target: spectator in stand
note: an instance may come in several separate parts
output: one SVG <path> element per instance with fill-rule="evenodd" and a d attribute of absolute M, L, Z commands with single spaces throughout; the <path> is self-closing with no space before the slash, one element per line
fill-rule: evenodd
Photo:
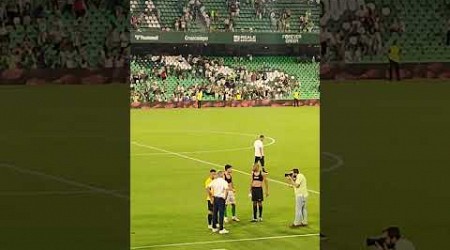
<path fill-rule="evenodd" d="M 210 15 L 210 17 L 211 21 L 215 22 L 216 20 L 216 10 L 212 9 Z"/>
<path fill-rule="evenodd" d="M 272 11 L 270 14 L 271 30 L 273 31 L 277 30 L 277 17 L 275 11 Z"/>
<path fill-rule="evenodd" d="M 405 30 L 405 25 L 403 21 L 400 21 L 397 17 L 392 24 L 391 23 L 390 30 L 393 34 L 394 33 L 400 34 L 404 32 Z"/>
<path fill-rule="evenodd" d="M 204 17 L 205 25 L 208 31 L 211 31 L 211 19 L 206 13 Z"/>
<path fill-rule="evenodd" d="M 304 15 L 300 15 L 299 20 L 299 30 L 302 32 L 305 30 L 306 26 L 305 18 Z"/>
<path fill-rule="evenodd" d="M 256 18 L 262 19 L 263 12 L 263 8 L 264 0 L 256 0 L 254 6 L 255 4 L 255 10 Z"/>
<path fill-rule="evenodd" d="M 77 18 L 84 16 L 86 12 L 86 4 L 84 0 L 74 0 L 73 6 L 74 10 L 75 13 Z"/>
<path fill-rule="evenodd" d="M 181 18 L 180 23 L 180 29 L 183 31 L 187 31 L 187 23 L 185 19 L 186 18 Z"/>
<path fill-rule="evenodd" d="M 177 31 L 181 30 L 180 29 L 180 20 L 181 19 L 177 18 L 174 23 L 174 29 Z"/>
<path fill-rule="evenodd" d="M 233 24 L 233 20 L 230 15 L 229 17 L 225 18 L 224 22 L 225 28 L 225 30 L 229 32 L 233 32 L 234 31 Z"/>

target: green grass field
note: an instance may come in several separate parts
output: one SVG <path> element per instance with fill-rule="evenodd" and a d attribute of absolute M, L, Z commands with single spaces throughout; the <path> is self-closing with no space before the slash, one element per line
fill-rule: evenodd
<path fill-rule="evenodd" d="M 216 249 L 241 250 L 248 249 L 319 249 L 319 217 L 320 197 L 316 191 L 320 191 L 319 176 L 319 107 L 304 107 L 300 108 L 233 108 L 142 110 L 131 110 L 131 249 L 185 249 L 189 250 Z M 308 228 L 294 229 L 289 228 L 294 216 L 294 195 L 293 190 L 279 182 L 269 181 L 270 196 L 264 202 L 264 222 L 254 224 L 250 222 L 252 210 L 248 193 L 250 176 L 234 171 L 234 180 L 237 191 L 237 213 L 241 221 L 224 225 L 231 232 L 227 235 L 213 234 L 207 227 L 206 217 L 207 213 L 204 186 L 204 182 L 211 168 L 219 169 L 226 163 L 233 165 L 234 169 L 250 173 L 253 159 L 253 142 L 258 134 L 266 135 L 266 164 L 272 179 L 284 182 L 284 172 L 298 166 L 308 179 L 308 187 L 311 191 L 308 203 L 309 223 Z"/>
<path fill-rule="evenodd" d="M 0 197 L 1 201 L 0 226 L 0 249 L 31 249 L 38 250 L 61 249 L 73 250 L 126 249 L 129 244 L 129 204 L 127 199 L 129 188 L 129 148 L 128 137 L 129 126 L 128 87 L 123 85 L 93 86 L 4 86 L 0 87 L 0 112 L 2 116 L 0 124 Z M 106 95 L 109 98 L 98 98 Z"/>

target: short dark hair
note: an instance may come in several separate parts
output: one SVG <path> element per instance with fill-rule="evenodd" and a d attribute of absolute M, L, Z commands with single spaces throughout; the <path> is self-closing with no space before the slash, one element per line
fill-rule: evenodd
<path fill-rule="evenodd" d="M 232 168 L 232 166 L 228 164 L 225 165 L 225 170 L 229 170 L 227 169 Z"/>
<path fill-rule="evenodd" d="M 264 135 L 260 135 L 259 138 L 264 138 Z"/>
<path fill-rule="evenodd" d="M 213 173 L 217 171 L 215 169 L 212 169 L 211 168 L 210 173 Z"/>
<path fill-rule="evenodd" d="M 401 236 L 399 228 L 394 226 L 392 226 L 387 228 L 382 232 L 386 232 L 387 233 L 389 238 L 394 238 L 399 239 Z"/>
<path fill-rule="evenodd" d="M 293 173 L 298 174 L 299 174 L 299 169 L 295 168 L 293 169 Z"/>

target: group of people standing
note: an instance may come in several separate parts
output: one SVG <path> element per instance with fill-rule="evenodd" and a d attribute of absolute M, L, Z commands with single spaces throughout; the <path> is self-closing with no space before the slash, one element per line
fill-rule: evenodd
<path fill-rule="evenodd" d="M 232 165 L 226 164 L 223 170 L 217 171 L 211 168 L 209 176 L 205 182 L 207 204 L 208 210 L 207 220 L 209 229 L 220 234 L 226 234 L 230 232 L 224 228 L 224 221 L 226 224 L 229 220 L 227 214 L 228 207 L 231 206 L 231 211 L 232 215 L 231 220 L 238 222 L 240 221 L 236 214 L 236 207 L 235 188 L 232 177 L 233 169 Z M 264 139 L 264 135 L 260 135 L 258 139 L 254 142 L 255 155 L 254 162 L 251 173 L 251 179 L 249 193 L 249 197 L 251 197 L 253 208 L 253 217 L 251 222 L 263 222 L 263 205 L 264 197 L 269 196 L 268 173 L 265 166 L 263 143 Z M 288 185 L 294 188 L 296 199 L 296 214 L 294 222 L 290 227 L 293 228 L 307 226 L 307 220 L 306 201 L 308 194 L 306 183 L 306 178 L 295 168 L 291 174 L 286 176 Z"/>

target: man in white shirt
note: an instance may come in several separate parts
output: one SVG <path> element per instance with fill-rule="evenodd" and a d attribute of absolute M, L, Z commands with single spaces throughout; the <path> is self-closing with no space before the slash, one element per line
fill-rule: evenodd
<path fill-rule="evenodd" d="M 299 227 L 303 227 L 308 225 L 307 218 L 307 214 L 306 203 L 308 195 L 307 185 L 307 181 L 304 175 L 300 173 L 298 169 L 293 169 L 290 175 L 286 176 L 288 182 L 294 189 L 296 203 L 295 210 L 295 218 L 294 223 L 290 226 L 293 228 Z"/>
<path fill-rule="evenodd" d="M 217 174 L 217 178 L 212 181 L 206 188 L 210 196 L 210 198 L 213 202 L 213 215 L 212 232 L 218 232 L 221 234 L 226 234 L 230 232 L 223 228 L 224 220 L 225 202 L 227 198 L 229 189 L 228 181 L 224 180 L 224 172 L 220 170 Z M 217 227 L 217 223 L 219 223 L 219 230 Z"/>
<path fill-rule="evenodd" d="M 263 172 L 266 173 L 267 173 L 265 169 L 264 149 L 263 140 L 264 142 L 264 135 L 260 135 L 258 139 L 254 141 L 254 152 L 255 156 L 254 161 L 255 164 L 259 162 L 261 164 Z"/>

